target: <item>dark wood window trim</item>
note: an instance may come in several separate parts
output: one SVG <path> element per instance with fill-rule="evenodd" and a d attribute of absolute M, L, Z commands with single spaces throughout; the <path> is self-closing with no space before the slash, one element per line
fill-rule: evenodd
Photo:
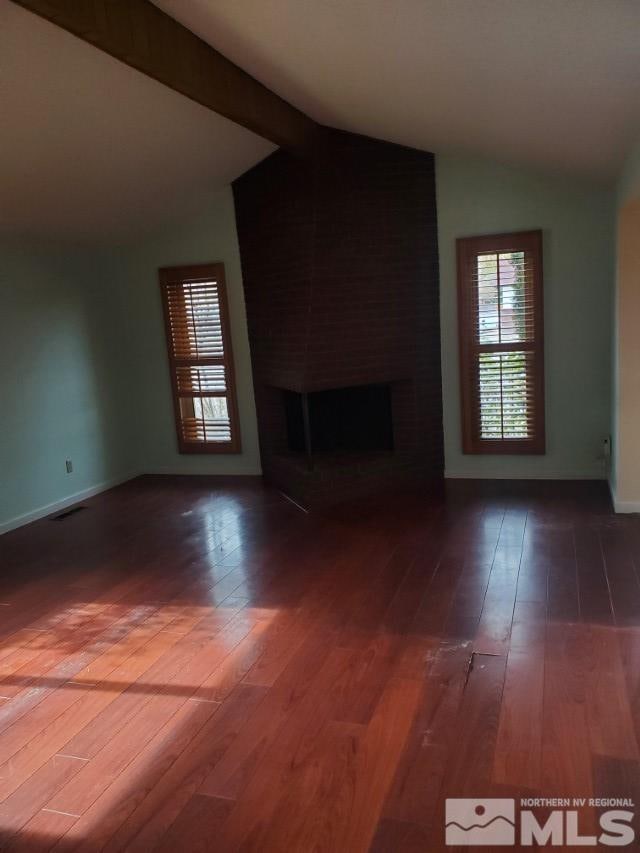
<path fill-rule="evenodd" d="M 535 231 L 464 238 L 457 239 L 459 345 L 460 349 L 462 436 L 463 453 L 471 454 L 545 454 L 544 365 L 544 328 L 542 250 L 542 231 Z M 495 263 L 495 282 L 490 272 L 491 286 L 497 294 L 502 294 L 500 276 L 503 263 L 512 263 L 514 268 L 522 269 L 522 286 L 518 293 L 519 304 L 512 314 L 519 317 L 520 331 L 505 334 L 505 321 L 501 314 L 502 295 L 496 296 L 495 307 L 482 306 L 479 294 L 487 278 L 482 273 L 482 263 Z M 510 369 L 515 376 L 514 360 L 518 367 L 518 412 L 524 411 L 517 429 L 505 422 L 505 413 L 509 412 L 509 397 L 505 399 L 504 392 L 516 396 L 505 379 Z M 520 268 L 515 261 L 500 259 L 478 261 L 479 256 L 517 253 Z M 496 396 L 486 388 L 498 389 Z M 520 434 L 515 437 L 504 437 L 509 433 Z M 485 382 L 481 387 L 481 371 Z"/>
<path fill-rule="evenodd" d="M 241 442 L 231 337 L 224 269 L 222 262 L 202 265 L 163 268 L 159 270 L 178 444 L 180 453 L 240 453 Z M 226 400 L 226 417 L 217 410 L 223 411 Z"/>

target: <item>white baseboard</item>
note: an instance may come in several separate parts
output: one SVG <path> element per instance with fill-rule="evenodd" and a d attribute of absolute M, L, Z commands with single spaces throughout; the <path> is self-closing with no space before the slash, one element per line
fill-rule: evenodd
<path fill-rule="evenodd" d="M 138 472 L 104 482 L 77 492 L 69 496 L 8 520 L 0 524 L 0 535 L 38 520 L 42 518 L 65 509 L 76 503 L 86 500 L 138 476 Z"/>
<path fill-rule="evenodd" d="M 617 514 L 632 513 L 640 513 L 640 501 L 625 502 L 614 499 L 613 502 L 614 509 Z"/>
<path fill-rule="evenodd" d="M 613 485 L 609 481 L 609 486 L 611 498 L 615 513 L 618 514 L 640 513 L 640 501 L 621 501 L 617 499 Z"/>
<path fill-rule="evenodd" d="M 465 472 L 451 471 L 445 470 L 444 475 L 445 479 L 475 479 L 480 480 L 485 479 L 492 480 L 496 479 L 513 480 L 604 480 L 607 478 L 600 472 L 594 472 L 590 473 L 580 472 L 545 472 L 541 473 L 521 472 L 512 472 L 506 473 L 502 471 Z"/>

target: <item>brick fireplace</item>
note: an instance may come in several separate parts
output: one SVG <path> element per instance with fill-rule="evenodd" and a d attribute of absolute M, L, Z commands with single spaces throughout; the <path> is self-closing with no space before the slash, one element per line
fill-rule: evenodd
<path fill-rule="evenodd" d="M 306 160 L 279 150 L 234 182 L 234 191 L 247 311 L 263 470 L 266 478 L 303 505 L 310 506 L 391 486 L 405 480 L 440 480 L 443 471 L 437 235 L 434 160 L 431 154 L 343 132 L 325 130 Z"/>

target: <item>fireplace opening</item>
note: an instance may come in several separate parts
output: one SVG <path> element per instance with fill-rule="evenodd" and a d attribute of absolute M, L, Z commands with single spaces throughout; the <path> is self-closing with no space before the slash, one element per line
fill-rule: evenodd
<path fill-rule="evenodd" d="M 390 451 L 394 449 L 391 395 L 390 384 L 376 384 L 302 393 L 283 391 L 289 451 L 305 452 L 309 455 L 317 453 Z"/>

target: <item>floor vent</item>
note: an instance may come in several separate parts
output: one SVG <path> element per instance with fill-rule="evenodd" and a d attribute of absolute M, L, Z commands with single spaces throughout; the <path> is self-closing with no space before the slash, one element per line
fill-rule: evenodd
<path fill-rule="evenodd" d="M 52 520 L 56 521 L 63 520 L 87 508 L 83 506 L 79 506 L 67 510 L 57 515 L 52 517 Z"/>

